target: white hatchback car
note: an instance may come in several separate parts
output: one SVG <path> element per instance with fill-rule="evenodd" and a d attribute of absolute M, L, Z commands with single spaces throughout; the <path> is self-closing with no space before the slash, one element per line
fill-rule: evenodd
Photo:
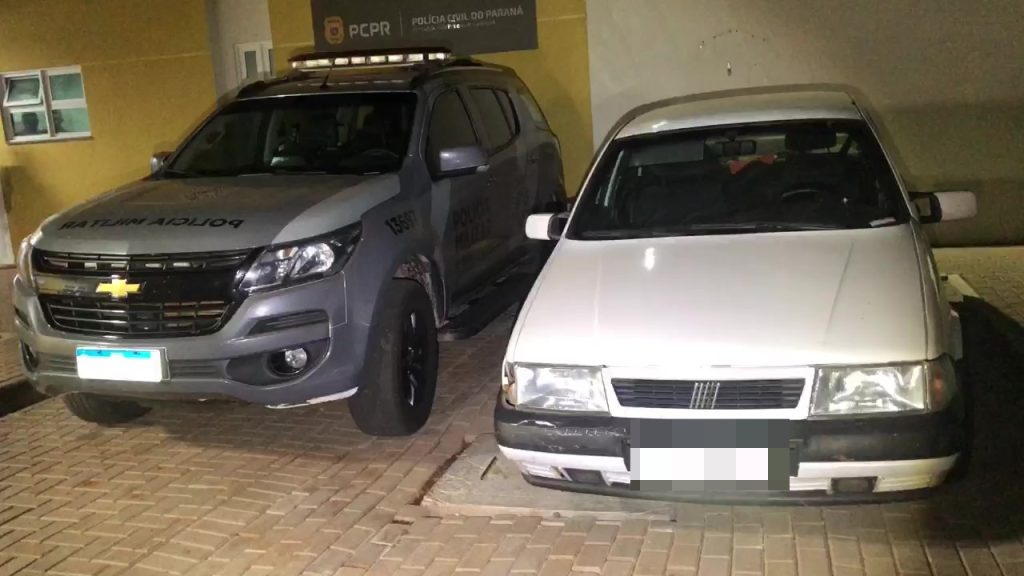
<path fill-rule="evenodd" d="M 941 484 L 965 445 L 965 403 L 957 373 L 962 357 L 959 319 L 943 296 L 941 280 L 922 224 L 974 216 L 976 200 L 971 192 L 909 193 L 864 111 L 846 92 L 815 89 L 710 94 L 661 102 L 633 110 L 611 131 L 589 173 L 571 215 L 534 215 L 527 222 L 528 237 L 560 240 L 519 314 L 505 357 L 495 430 L 502 453 L 517 463 L 528 481 L 542 486 L 633 495 L 780 499 L 892 497 Z"/>

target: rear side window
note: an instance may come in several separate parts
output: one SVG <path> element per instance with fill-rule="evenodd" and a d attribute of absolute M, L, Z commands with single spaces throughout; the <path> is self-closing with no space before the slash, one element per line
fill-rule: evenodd
<path fill-rule="evenodd" d="M 466 108 L 460 96 L 457 91 L 452 90 L 441 94 L 436 100 L 431 114 L 427 145 L 430 162 L 436 162 L 439 152 L 443 149 L 457 147 L 472 146 L 478 143 L 473 127 Z"/>
<path fill-rule="evenodd" d="M 514 105 L 509 94 L 503 91 L 495 91 L 500 104 L 505 115 L 506 120 L 513 135 L 514 136 L 519 134 L 520 128 L 518 117 L 516 113 Z"/>
<path fill-rule="evenodd" d="M 523 101 L 532 120 L 537 126 L 548 131 L 549 127 L 545 117 L 540 107 L 530 92 L 526 88 L 522 88 L 517 92 Z"/>
<path fill-rule="evenodd" d="M 499 93 L 493 89 L 476 88 L 471 90 L 471 94 L 481 118 L 488 142 L 488 148 L 492 151 L 499 149 L 506 145 L 514 136 L 513 126 L 509 123 L 508 114 L 505 110 L 499 98 Z"/>

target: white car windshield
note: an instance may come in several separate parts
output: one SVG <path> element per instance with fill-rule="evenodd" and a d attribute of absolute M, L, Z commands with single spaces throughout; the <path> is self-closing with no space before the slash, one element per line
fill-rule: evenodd
<path fill-rule="evenodd" d="M 395 171 L 400 167 L 407 148 L 417 99 L 413 93 L 368 93 L 311 95 L 244 100 L 234 102 L 212 117 L 182 148 L 162 175 L 174 178 L 290 173 L 374 173 Z"/>
<path fill-rule="evenodd" d="M 861 121 L 807 121 L 722 127 L 634 137 L 612 143 L 587 189 L 582 194 L 568 236 L 576 240 L 791 231 L 798 230 L 867 228 L 907 222 L 910 216 L 892 171 L 872 131 Z"/>

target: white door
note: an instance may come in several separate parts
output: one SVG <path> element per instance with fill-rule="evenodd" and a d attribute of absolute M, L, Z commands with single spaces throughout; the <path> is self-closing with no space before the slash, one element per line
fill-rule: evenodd
<path fill-rule="evenodd" d="M 235 44 L 238 86 L 241 86 L 265 78 L 270 77 L 273 73 L 273 51 L 272 44 L 268 42 L 253 42 L 251 43 Z"/>

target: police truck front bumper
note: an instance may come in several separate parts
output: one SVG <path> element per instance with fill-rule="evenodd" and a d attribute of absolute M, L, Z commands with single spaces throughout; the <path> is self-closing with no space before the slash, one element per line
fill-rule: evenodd
<path fill-rule="evenodd" d="M 355 394 L 368 337 L 368 327 L 346 321 L 344 273 L 333 277 L 272 292 L 249 295 L 238 306 L 227 322 L 215 333 L 200 336 L 145 338 L 88 336 L 55 330 L 47 321 L 37 296 L 20 277 L 15 282 L 16 330 L 22 344 L 22 361 L 30 381 L 39 391 L 54 396 L 69 392 L 82 392 L 141 400 L 178 399 L 231 399 L 275 407 L 288 407 L 345 398 Z M 164 364 L 164 378 L 158 382 L 82 379 L 77 375 L 76 352 L 80 348 L 122 348 L 160 351 Z M 308 353 L 308 365 L 295 375 L 280 375 L 267 366 L 270 356 L 282 350 L 302 348 Z"/>

